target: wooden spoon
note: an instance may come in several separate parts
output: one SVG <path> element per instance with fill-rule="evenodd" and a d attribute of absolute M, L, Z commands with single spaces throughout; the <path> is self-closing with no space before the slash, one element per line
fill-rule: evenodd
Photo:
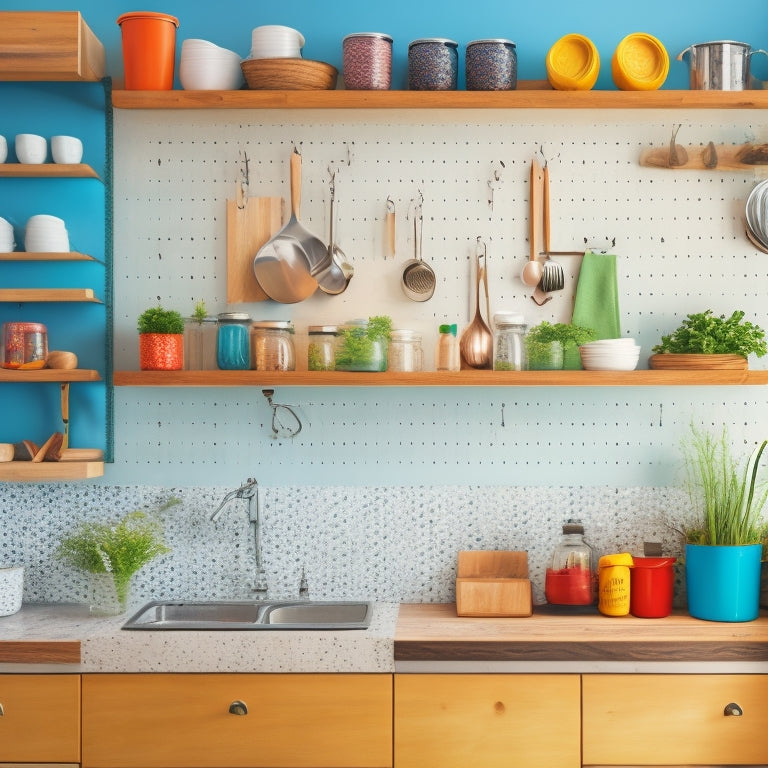
<path fill-rule="evenodd" d="M 531 162 L 529 192 L 529 241 L 530 245 L 529 252 L 529 260 L 522 269 L 521 280 L 526 286 L 533 287 L 537 286 L 541 280 L 543 272 L 543 266 L 538 260 L 537 234 L 538 222 L 538 198 L 541 187 L 541 166 L 536 158 Z"/>

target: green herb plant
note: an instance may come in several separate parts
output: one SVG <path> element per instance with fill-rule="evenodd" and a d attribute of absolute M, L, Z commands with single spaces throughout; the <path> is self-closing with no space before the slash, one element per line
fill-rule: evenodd
<path fill-rule="evenodd" d="M 139 334 L 183 334 L 184 328 L 184 321 L 180 313 L 174 310 L 166 310 L 159 306 L 144 311 L 138 318 L 138 330 Z"/>
<path fill-rule="evenodd" d="M 758 326 L 743 320 L 745 313 L 741 311 L 735 311 L 727 319 L 725 315 L 715 316 L 710 309 L 701 313 L 689 314 L 684 322 L 671 334 L 662 336 L 661 343 L 653 347 L 652 352 L 657 353 L 700 354 L 734 354 L 746 357 L 752 353 L 761 358 L 768 352 L 764 330 Z"/>
<path fill-rule="evenodd" d="M 547 321 L 543 321 L 530 329 L 526 335 L 525 339 L 529 368 L 536 369 L 540 367 L 554 367 L 548 363 L 552 358 L 552 344 L 559 344 L 563 351 L 570 345 L 578 346 L 593 340 L 595 336 L 595 330 L 572 324 L 557 323 L 551 324 Z"/>
<path fill-rule="evenodd" d="M 204 300 L 201 300 L 196 303 L 194 311 L 191 317 L 198 323 L 201 324 L 205 321 L 208 316 L 207 311 Z"/>
<path fill-rule="evenodd" d="M 162 526 L 158 518 L 136 509 L 115 522 L 82 522 L 73 531 L 62 539 L 56 551 L 56 556 L 70 565 L 85 572 L 97 574 L 104 573 L 112 574 L 119 602 L 122 607 L 126 606 L 131 576 L 156 557 L 170 551 L 164 542 Z M 158 509 L 159 513 L 179 503 L 180 499 L 171 498 Z"/>
<path fill-rule="evenodd" d="M 763 518 L 763 511 L 768 501 L 768 483 L 759 480 L 760 463 L 768 443 L 767 439 L 757 445 L 742 469 L 732 453 L 726 428 L 716 437 L 707 432 L 702 432 L 692 426 L 691 437 L 683 443 L 686 472 L 687 490 L 696 514 L 695 522 L 681 531 L 687 543 L 694 544 L 725 545 L 766 544 L 768 525 Z"/>
<path fill-rule="evenodd" d="M 374 316 L 369 318 L 367 324 L 347 326 L 339 329 L 339 341 L 335 356 L 335 366 L 337 370 L 385 371 L 387 366 L 386 351 L 386 345 L 391 337 L 392 322 L 390 316 Z M 382 352 L 382 341 L 384 348 Z"/>

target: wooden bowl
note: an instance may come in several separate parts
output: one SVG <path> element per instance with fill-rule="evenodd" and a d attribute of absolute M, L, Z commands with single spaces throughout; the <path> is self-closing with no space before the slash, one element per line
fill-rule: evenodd
<path fill-rule="evenodd" d="M 718 354 L 680 354 L 665 353 L 652 355 L 649 359 L 650 368 L 657 370 L 744 370 L 748 368 L 748 359 L 740 355 Z"/>
<path fill-rule="evenodd" d="M 295 58 L 273 58 L 271 59 L 249 59 L 241 62 L 241 67 L 249 89 L 258 90 L 332 90 L 336 88 L 338 69 L 324 62 Z"/>

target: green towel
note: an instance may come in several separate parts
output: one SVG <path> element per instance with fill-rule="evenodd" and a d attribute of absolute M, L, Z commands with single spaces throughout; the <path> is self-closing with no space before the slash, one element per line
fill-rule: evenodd
<path fill-rule="evenodd" d="M 619 314 L 617 277 L 617 257 L 613 254 L 595 253 L 587 250 L 584 255 L 579 275 L 571 323 L 577 325 L 594 329 L 596 339 L 620 338 L 621 334 Z M 565 350 L 563 368 L 576 371 L 582 367 L 578 348 L 574 346 Z"/>

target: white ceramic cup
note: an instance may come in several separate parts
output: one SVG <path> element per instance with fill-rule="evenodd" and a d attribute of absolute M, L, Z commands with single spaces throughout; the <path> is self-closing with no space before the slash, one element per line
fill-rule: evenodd
<path fill-rule="evenodd" d="M 41 136 L 33 134 L 18 134 L 15 138 L 15 150 L 18 161 L 25 164 L 41 164 L 46 162 L 47 156 L 47 140 Z"/>
<path fill-rule="evenodd" d="M 5 163 L 7 158 L 8 150 L 6 137 L 0 134 L 0 163 Z"/>
<path fill-rule="evenodd" d="M 51 137 L 51 150 L 54 163 L 61 164 L 77 164 L 81 162 L 83 154 L 83 145 L 81 140 L 77 137 L 61 135 Z"/>
<path fill-rule="evenodd" d="M 12 252 L 15 248 L 14 232 L 13 225 L 4 218 L 0 217 L 0 252 L 7 253 Z"/>

